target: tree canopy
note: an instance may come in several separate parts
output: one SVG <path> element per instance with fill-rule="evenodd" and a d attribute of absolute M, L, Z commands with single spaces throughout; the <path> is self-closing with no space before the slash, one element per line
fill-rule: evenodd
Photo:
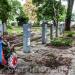
<path fill-rule="evenodd" d="M 7 20 L 9 15 L 10 10 L 11 12 L 11 7 L 9 3 L 8 4 L 8 0 L 0 0 L 0 18 L 2 21 L 3 22 Z"/>
<path fill-rule="evenodd" d="M 35 22 L 37 21 L 37 17 L 36 10 L 37 10 L 36 6 L 33 5 L 32 0 L 27 0 L 27 1 L 24 5 L 24 11 L 27 16 L 28 18 L 29 16 L 29 20 Z"/>
<path fill-rule="evenodd" d="M 24 11 L 23 13 L 23 8 L 21 4 L 18 0 L 9 0 L 9 4 L 10 3 L 12 9 L 11 10 L 10 14 L 9 19 L 14 20 L 15 18 L 16 17 L 21 16 L 25 16 Z"/>
<path fill-rule="evenodd" d="M 56 13 L 57 18 L 59 18 L 59 20 L 64 20 L 60 17 L 64 17 L 65 10 L 64 6 L 62 6 L 60 1 L 52 0 L 31 0 L 33 1 L 33 5 L 34 3 L 37 7 L 38 6 L 37 14 L 38 16 L 38 20 L 43 20 L 41 19 L 49 20 L 53 18 L 55 11 Z M 57 15 L 58 14 L 60 15 Z"/>

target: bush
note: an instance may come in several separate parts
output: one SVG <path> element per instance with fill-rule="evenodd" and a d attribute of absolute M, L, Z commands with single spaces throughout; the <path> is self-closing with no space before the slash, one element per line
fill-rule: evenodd
<path fill-rule="evenodd" d="M 72 39 L 68 38 L 64 38 L 62 41 L 63 45 L 66 46 L 71 46 L 72 44 Z"/>
<path fill-rule="evenodd" d="M 8 30 L 9 29 L 12 29 L 12 26 L 11 25 L 7 25 Z"/>
<path fill-rule="evenodd" d="M 55 38 L 51 41 L 51 45 L 59 47 L 60 46 L 71 46 L 72 44 L 72 39 L 68 38 Z"/>
<path fill-rule="evenodd" d="M 27 24 L 29 20 L 29 18 L 27 17 L 20 16 L 16 18 L 19 26 L 23 26 L 23 24 Z"/>
<path fill-rule="evenodd" d="M 73 35 L 74 33 L 75 35 L 75 32 L 70 31 L 66 32 L 67 36 L 68 37 L 72 37 Z"/>
<path fill-rule="evenodd" d="M 52 40 L 51 43 L 53 46 L 61 46 L 62 44 L 60 39 L 55 38 L 55 39 Z"/>

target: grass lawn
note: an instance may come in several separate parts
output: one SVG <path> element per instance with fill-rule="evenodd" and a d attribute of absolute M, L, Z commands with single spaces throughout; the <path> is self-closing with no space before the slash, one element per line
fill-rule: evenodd
<path fill-rule="evenodd" d="M 16 33 L 18 36 L 18 34 L 22 34 L 23 30 L 23 28 L 21 27 L 16 26 L 18 27 L 14 27 L 12 26 L 11 28 L 7 28 L 7 32 L 10 34 Z M 31 30 L 33 32 L 41 33 L 41 27 L 32 27 Z"/>
<path fill-rule="evenodd" d="M 22 34 L 23 30 L 22 27 L 11 27 L 13 28 L 8 28 L 7 31 L 10 35 L 14 33 L 16 33 L 18 36 L 18 34 Z"/>

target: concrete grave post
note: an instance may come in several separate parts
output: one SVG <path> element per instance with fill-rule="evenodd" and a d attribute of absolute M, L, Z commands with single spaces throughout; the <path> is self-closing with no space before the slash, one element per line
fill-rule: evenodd
<path fill-rule="evenodd" d="M 23 24 L 23 52 L 25 53 L 29 53 L 30 51 L 30 41 L 31 31 L 30 33 L 31 25 L 29 24 Z"/>
<path fill-rule="evenodd" d="M 47 40 L 47 23 L 42 23 L 42 44 L 46 44 Z"/>
<path fill-rule="evenodd" d="M 63 22 L 62 24 L 59 25 L 60 35 L 64 33 L 65 26 Z"/>

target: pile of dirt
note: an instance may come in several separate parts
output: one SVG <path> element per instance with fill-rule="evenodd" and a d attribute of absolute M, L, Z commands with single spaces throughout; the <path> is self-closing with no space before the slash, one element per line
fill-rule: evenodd
<path fill-rule="evenodd" d="M 65 66 L 63 65 L 67 66 L 70 66 L 71 65 L 71 61 L 72 59 L 67 57 L 57 56 L 56 56 L 53 54 L 48 54 L 48 55 L 41 57 L 39 61 L 36 61 L 37 65 L 38 64 L 44 65 L 53 69 L 58 67 L 61 66 Z"/>

